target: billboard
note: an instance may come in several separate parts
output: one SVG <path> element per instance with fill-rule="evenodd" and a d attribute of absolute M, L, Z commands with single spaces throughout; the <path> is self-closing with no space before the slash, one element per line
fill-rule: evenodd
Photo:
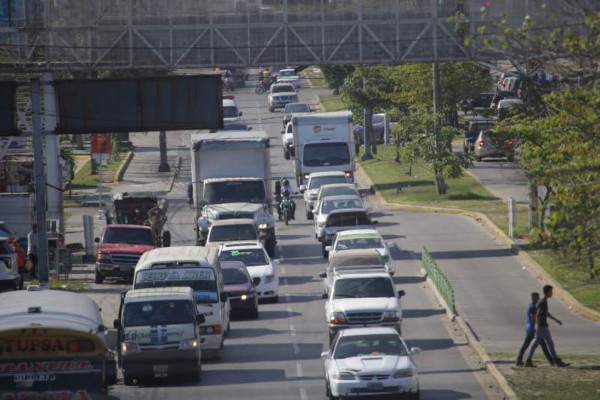
<path fill-rule="evenodd" d="M 201 129 L 221 129 L 223 121 L 221 78 L 217 75 L 196 75 L 194 76 L 183 76 L 131 79 L 81 80 L 60 80 L 54 82 L 57 94 L 59 120 L 56 132 L 60 134 L 75 134 L 117 132 L 142 132 L 147 131 Z"/>

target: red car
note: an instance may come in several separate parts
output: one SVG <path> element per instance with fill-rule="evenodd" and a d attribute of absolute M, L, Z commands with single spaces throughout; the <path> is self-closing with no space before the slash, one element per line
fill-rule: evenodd
<path fill-rule="evenodd" d="M 221 261 L 222 272 L 224 281 L 225 291 L 227 294 L 230 302 L 231 312 L 233 315 L 235 313 L 248 316 L 254 319 L 258 319 L 258 298 L 255 287 L 249 274 L 243 262 L 239 261 Z"/>

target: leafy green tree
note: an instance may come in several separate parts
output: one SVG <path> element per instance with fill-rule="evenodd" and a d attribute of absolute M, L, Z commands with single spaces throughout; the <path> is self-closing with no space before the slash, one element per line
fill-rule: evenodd
<path fill-rule="evenodd" d="M 355 67 L 351 65 L 331 65 L 325 64 L 319 66 L 322 72 L 323 72 L 324 78 L 330 89 L 337 93 L 343 84 L 345 79 L 355 71 Z"/>
<path fill-rule="evenodd" d="M 458 62 L 454 63 L 440 63 L 440 75 L 442 98 L 442 110 L 449 125 L 458 126 L 458 104 L 460 100 L 476 97 L 481 92 L 489 91 L 493 84 L 489 70 L 475 63 L 467 62 Z M 407 64 L 396 67 L 391 77 L 397 89 L 393 96 L 394 103 L 398 106 L 403 106 L 414 112 L 428 111 L 433 109 L 433 76 L 431 64 Z"/>
<path fill-rule="evenodd" d="M 429 164 L 435 176 L 436 188 L 439 195 L 447 194 L 448 187 L 446 183 L 446 178 L 453 178 L 461 176 L 464 168 L 472 166 L 474 156 L 470 153 L 459 153 L 451 151 L 451 143 L 453 139 L 460 131 L 453 127 L 443 126 L 443 116 L 439 114 L 425 113 L 420 112 L 402 116 L 393 131 L 397 135 L 396 139 L 404 140 L 404 149 L 401 150 L 400 155 L 405 162 L 409 163 L 409 169 L 417 158 L 421 159 Z"/>

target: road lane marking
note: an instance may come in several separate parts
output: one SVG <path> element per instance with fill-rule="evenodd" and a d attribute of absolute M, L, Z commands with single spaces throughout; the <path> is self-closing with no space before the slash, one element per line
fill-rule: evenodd
<path fill-rule="evenodd" d="M 300 394 L 300 396 L 301 400 L 308 400 L 308 396 L 305 388 L 299 388 Z"/>
<path fill-rule="evenodd" d="M 297 373 L 297 377 L 299 378 L 303 378 L 303 369 L 301 363 L 297 362 L 296 365 Z"/>

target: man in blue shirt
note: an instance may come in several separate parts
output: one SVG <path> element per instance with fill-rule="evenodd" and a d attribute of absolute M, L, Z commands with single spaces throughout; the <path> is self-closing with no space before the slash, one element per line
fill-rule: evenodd
<path fill-rule="evenodd" d="M 531 295 L 531 302 L 526 309 L 526 336 L 522 346 L 518 353 L 516 365 L 519 366 L 524 366 L 523 357 L 525 352 L 533 340 L 535 335 L 536 308 L 540 298 L 540 294 L 534 291 Z M 545 356 L 550 364 L 555 363 L 549 352 L 546 342 L 542 340 L 540 341 L 540 345 Z"/>

